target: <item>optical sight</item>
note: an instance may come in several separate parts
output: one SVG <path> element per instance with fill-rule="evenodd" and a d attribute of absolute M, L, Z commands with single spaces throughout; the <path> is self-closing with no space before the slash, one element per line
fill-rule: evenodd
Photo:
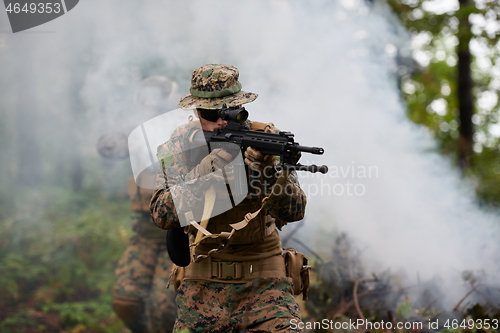
<path fill-rule="evenodd" d="M 248 111 L 246 111 L 244 107 L 239 108 L 237 107 L 230 107 L 228 108 L 223 108 L 218 111 L 218 114 L 221 119 L 227 121 L 231 121 L 229 120 L 235 121 L 239 123 L 243 123 L 248 117 Z"/>

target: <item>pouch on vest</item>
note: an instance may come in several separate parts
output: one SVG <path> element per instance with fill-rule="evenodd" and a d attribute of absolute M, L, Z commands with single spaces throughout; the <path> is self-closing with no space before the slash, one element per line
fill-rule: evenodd
<path fill-rule="evenodd" d="M 173 283 L 174 288 L 175 292 L 179 288 L 181 283 L 183 282 L 185 273 L 185 267 L 181 267 L 174 264 L 172 270 L 171 274 L 170 274 L 166 288 L 170 288 L 168 287 Z"/>
<path fill-rule="evenodd" d="M 294 295 L 298 295 L 302 293 L 303 297 L 303 300 L 307 300 L 308 296 L 309 278 L 309 271 L 311 267 L 308 264 L 308 257 L 292 248 L 285 248 L 283 254 L 286 270 L 286 275 L 293 280 L 294 291 Z"/>

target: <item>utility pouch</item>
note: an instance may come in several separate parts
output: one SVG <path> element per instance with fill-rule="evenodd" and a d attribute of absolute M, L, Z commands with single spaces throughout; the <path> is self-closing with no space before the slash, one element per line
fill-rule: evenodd
<path fill-rule="evenodd" d="M 166 288 L 169 288 L 170 284 L 173 284 L 175 292 L 179 287 L 182 282 L 183 282 L 185 273 L 185 267 L 178 266 L 174 264 L 173 267 L 171 274 L 170 274 L 168 282 Z"/>
<path fill-rule="evenodd" d="M 302 293 L 303 300 L 307 300 L 308 296 L 309 278 L 309 271 L 311 267 L 308 264 L 308 257 L 302 253 L 298 252 L 293 248 L 285 248 L 283 253 L 283 257 L 285 262 L 286 272 L 287 277 L 291 277 L 293 281 L 294 291 L 294 295 L 298 295 Z"/>

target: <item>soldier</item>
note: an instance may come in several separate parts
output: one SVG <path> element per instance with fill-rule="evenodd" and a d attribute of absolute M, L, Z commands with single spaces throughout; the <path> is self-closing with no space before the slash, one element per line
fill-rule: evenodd
<path fill-rule="evenodd" d="M 275 228 L 281 229 L 286 223 L 301 220 L 305 214 L 306 197 L 299 185 L 295 172 L 273 170 L 278 157 L 263 154 L 250 146 L 244 153 L 246 165 L 257 172 L 261 180 L 258 186 L 250 186 L 250 192 L 244 200 L 233 208 L 209 219 L 206 230 L 213 235 L 227 235 L 213 238 L 208 236 L 194 238 L 194 234 L 201 233 L 192 227 L 186 227 L 185 231 L 191 234 L 191 262 L 185 269 L 182 281 L 176 295 L 178 314 L 174 329 L 195 332 L 238 332 L 243 331 L 276 332 L 293 332 L 290 320 L 300 321 L 299 308 L 293 294 L 293 282 L 286 274 L 279 233 Z M 197 122 L 192 121 L 178 127 L 167 142 L 159 146 L 157 155 L 161 165 L 151 203 L 151 213 L 156 224 L 161 228 L 174 230 L 180 226 L 180 217 L 201 206 L 209 207 L 210 192 L 207 187 L 215 170 L 224 169 L 233 159 L 235 155 L 224 149 L 215 149 L 199 161 L 190 160 L 183 152 L 185 143 Z M 224 107 L 240 106 L 256 99 L 256 94 L 242 91 L 237 68 L 228 65 L 210 64 L 193 71 L 190 94 L 181 98 L 178 106 L 184 109 L 194 109 L 202 129 L 207 132 L 226 127 L 227 122 L 218 117 L 218 110 Z M 253 130 L 278 132 L 274 125 L 248 121 L 244 124 Z M 246 225 L 234 230 L 233 224 L 240 222 Z M 247 213 L 255 213 L 249 221 L 244 219 Z"/>
<path fill-rule="evenodd" d="M 114 288 L 113 310 L 131 331 L 135 333 L 158 333 L 171 332 L 176 314 L 176 307 L 174 303 L 175 293 L 166 288 L 172 265 L 166 250 L 165 239 L 165 231 L 157 228 L 152 221 L 149 211 L 149 204 L 153 190 L 137 186 L 133 176 L 128 178 L 128 192 L 133 213 L 133 235 L 115 270 L 116 281 Z M 136 106 L 142 111 L 120 131 L 106 134 L 100 137 L 97 144 L 99 153 L 103 156 L 109 158 L 119 159 L 128 157 L 128 150 L 127 137 L 132 129 L 148 119 L 170 110 L 175 105 L 171 102 L 177 99 L 177 84 L 169 79 L 159 76 L 151 76 L 142 81 L 138 88 L 134 97 Z M 143 183 L 154 182 L 156 171 L 143 173 L 139 176 Z"/>

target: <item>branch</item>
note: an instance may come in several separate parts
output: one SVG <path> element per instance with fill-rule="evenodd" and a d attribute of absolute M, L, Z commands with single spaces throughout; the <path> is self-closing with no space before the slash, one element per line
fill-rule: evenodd
<path fill-rule="evenodd" d="M 358 314 L 358 315 L 361 319 L 365 320 L 365 318 L 360 308 L 358 300 L 357 291 L 360 280 L 356 279 L 355 282 L 353 290 L 353 297 L 354 305 Z"/>
<path fill-rule="evenodd" d="M 453 309 L 453 311 L 457 311 L 461 303 L 473 292 L 474 292 L 477 287 L 478 286 L 473 286 L 471 290 L 459 301 Z"/>

